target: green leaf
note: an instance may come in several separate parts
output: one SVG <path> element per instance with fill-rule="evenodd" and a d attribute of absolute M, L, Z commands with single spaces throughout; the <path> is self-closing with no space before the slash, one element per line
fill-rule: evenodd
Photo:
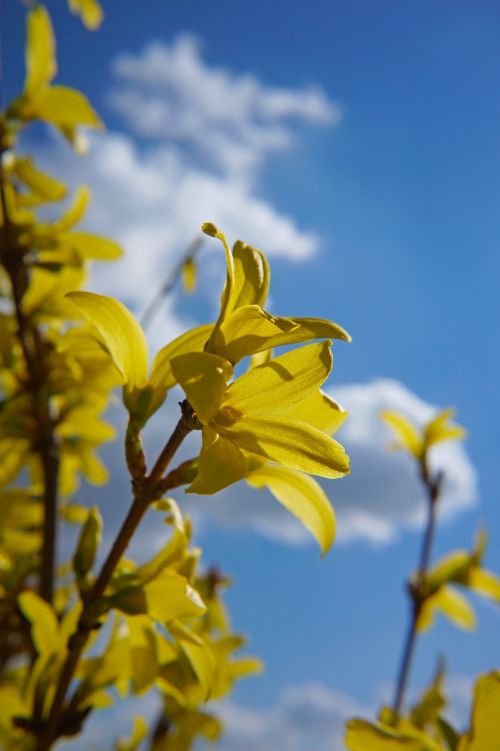
<path fill-rule="evenodd" d="M 102 518 L 98 508 L 94 506 L 88 512 L 86 520 L 82 527 L 76 550 L 73 559 L 73 569 L 78 579 L 83 580 L 92 568 L 101 541 L 102 523 Z"/>
<path fill-rule="evenodd" d="M 32 591 L 25 591 L 20 594 L 18 598 L 19 606 L 25 616 L 31 624 L 31 631 L 33 642 L 37 651 L 40 656 L 48 656 L 57 653 L 61 647 L 60 640 L 59 625 L 55 612 L 51 606 Z"/>
<path fill-rule="evenodd" d="M 126 307 L 113 298 L 87 292 L 72 292 L 66 296 L 96 329 L 100 340 L 109 352 L 114 363 L 124 378 L 130 390 L 139 389 L 147 385 L 148 379 L 148 347 L 144 332 L 135 318 Z"/>
<path fill-rule="evenodd" d="M 266 464 L 248 474 L 247 481 L 251 486 L 258 488 L 267 487 L 280 503 L 299 519 L 302 524 L 311 532 L 320 546 L 323 556 L 327 553 L 333 543 L 335 535 L 335 515 L 326 495 L 321 487 L 315 480 L 300 472 L 282 467 Z"/>
<path fill-rule="evenodd" d="M 51 81 L 55 76 L 57 69 L 55 53 L 55 41 L 50 17 L 46 9 L 41 5 L 35 5 L 30 10 L 27 17 L 26 71 L 24 90 L 26 94 L 30 95 Z"/>

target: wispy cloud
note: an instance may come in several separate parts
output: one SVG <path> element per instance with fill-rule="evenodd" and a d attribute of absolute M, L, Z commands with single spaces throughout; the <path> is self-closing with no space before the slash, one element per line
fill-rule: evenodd
<path fill-rule="evenodd" d="M 319 87 L 295 88 L 276 88 L 267 86 L 250 73 L 237 74 L 226 68 L 212 67 L 201 56 L 202 42 L 192 35 L 182 34 L 170 46 L 153 42 L 139 55 L 123 54 L 116 59 L 113 68 L 117 84 L 109 95 L 110 106 L 122 114 L 129 126 L 138 135 L 163 142 L 175 142 L 190 152 L 189 157 L 214 169 L 238 174 L 248 180 L 249 173 L 261 165 L 267 154 L 289 148 L 293 141 L 293 124 L 301 122 L 317 126 L 331 126 L 339 120 L 341 114 L 339 106 L 331 102 Z"/>

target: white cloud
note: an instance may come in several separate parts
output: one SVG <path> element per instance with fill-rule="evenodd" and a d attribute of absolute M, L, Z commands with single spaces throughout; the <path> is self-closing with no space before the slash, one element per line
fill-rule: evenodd
<path fill-rule="evenodd" d="M 180 35 L 169 47 L 157 42 L 150 45 L 139 55 L 123 54 L 114 61 L 114 73 L 119 83 L 109 96 L 110 105 L 123 115 L 131 128 L 139 135 L 164 141 L 174 141 L 190 150 L 191 156 L 216 169 L 245 174 L 258 167 L 268 153 L 288 148 L 293 140 L 289 120 L 323 126 L 335 124 L 340 117 L 340 108 L 330 101 L 321 89 L 312 86 L 300 89 L 267 87 L 249 73 L 238 75 L 227 69 L 209 66 L 202 58 L 200 41 L 191 35 Z"/>
<path fill-rule="evenodd" d="M 333 481 L 321 481 L 334 506 L 337 517 L 337 540 L 342 541 L 361 539 L 377 544 L 388 544 L 403 528 L 418 528 L 422 523 L 425 511 L 425 497 L 414 463 L 403 452 L 388 452 L 387 446 L 392 437 L 388 428 L 380 421 L 378 415 L 381 409 L 399 409 L 418 423 L 428 420 L 437 408 L 422 400 L 397 381 L 384 379 L 365 384 L 336 387 L 332 393 L 349 412 L 349 418 L 336 436 L 346 447 L 351 457 L 352 474 L 348 477 Z M 309 541 L 310 537 L 303 527 L 275 501 L 267 491 L 254 492 L 241 483 L 214 496 L 209 504 L 193 496 L 186 497 L 186 503 L 200 520 L 210 519 L 227 528 L 252 528 L 266 535 L 291 544 L 300 544 Z M 443 470 L 446 476 L 440 508 L 441 518 L 446 519 L 472 506 L 477 498 L 476 474 L 464 446 L 457 442 L 449 442 L 433 448 L 432 466 Z"/>
<path fill-rule="evenodd" d="M 319 89 L 277 89 L 268 87 L 250 75 L 236 76 L 228 70 L 213 69 L 200 58 L 199 45 L 192 37 L 182 36 L 169 47 L 156 43 L 139 55 L 121 55 L 113 65 L 120 84 L 110 94 L 110 101 L 122 113 L 135 135 L 110 131 L 90 136 L 90 152 L 79 160 L 58 140 L 52 140 L 41 154 L 41 162 L 67 179 L 73 187 L 86 182 L 93 192 L 93 203 L 85 223 L 87 228 L 119 240 L 127 254 L 117 263 L 95 267 L 94 289 L 119 296 L 139 311 L 145 306 L 168 271 L 197 234 L 203 221 L 212 221 L 222 227 L 230 239 L 240 238 L 265 250 L 267 254 L 300 261 L 312 256 L 320 243 L 316 232 L 300 229 L 292 217 L 277 210 L 259 194 L 259 175 L 266 156 L 274 151 L 292 147 L 296 122 L 312 125 L 333 125 L 338 118 L 337 109 Z M 168 311 L 171 324 L 169 331 L 174 336 L 188 322 L 176 320 L 171 305 Z M 212 267 L 211 259 L 220 251 L 212 240 L 203 262 Z"/>
<path fill-rule="evenodd" d="M 316 751 L 342 751 L 343 747 L 344 722 L 351 716 L 367 715 L 367 710 L 345 694 L 316 683 L 307 683 L 299 686 L 289 687 L 285 689 L 275 707 L 269 710 L 257 710 L 230 702 L 222 704 L 219 711 L 225 725 L 225 732 L 217 747 L 222 751 L 236 749 L 240 751 L 275 751 L 280 748 L 289 751 L 307 751 L 313 747 Z"/>

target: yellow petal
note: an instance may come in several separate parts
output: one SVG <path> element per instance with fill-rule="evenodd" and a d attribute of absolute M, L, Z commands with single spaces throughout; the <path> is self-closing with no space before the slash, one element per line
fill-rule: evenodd
<path fill-rule="evenodd" d="M 102 128 L 102 122 L 84 95 L 73 89 L 62 86 L 52 86 L 40 90 L 35 97 L 29 104 L 29 116 L 43 120 L 57 126 L 70 126 L 83 125 Z"/>
<path fill-rule="evenodd" d="M 86 233 L 76 232 L 64 234 L 58 238 L 59 242 L 72 248 L 84 259 L 100 260 L 105 261 L 114 260 L 120 257 L 123 253 L 122 248 L 116 243 L 106 238 Z"/>
<path fill-rule="evenodd" d="M 424 631 L 433 623 L 435 611 L 439 611 L 457 626 L 466 630 L 471 630 L 475 628 L 476 622 L 475 614 L 468 602 L 460 593 L 448 586 L 443 586 L 427 599 L 424 604 L 419 618 L 417 624 L 418 631 Z"/>
<path fill-rule="evenodd" d="M 331 505 L 324 491 L 314 479 L 298 471 L 266 464 L 250 473 L 247 478 L 247 482 L 251 485 L 258 488 L 266 486 L 277 499 L 281 503 L 310 531 L 319 544 L 323 555 L 329 550 L 333 543 L 335 532 L 335 516 Z"/>
<path fill-rule="evenodd" d="M 349 459 L 341 445 L 321 431 L 302 422 L 284 419 L 282 415 L 275 415 L 271 417 L 244 417 L 229 427 L 220 427 L 220 432 L 233 440 L 243 450 L 291 468 L 308 473 L 330 478 L 336 478 L 349 473 Z"/>
<path fill-rule="evenodd" d="M 478 568 L 473 568 L 470 572 L 467 586 L 479 594 L 490 598 L 497 601 L 500 605 L 500 578 L 494 573 L 484 569 Z"/>
<path fill-rule="evenodd" d="M 79 15 L 87 28 L 91 30 L 96 30 L 101 25 L 103 17 L 103 12 L 100 3 L 95 0 L 69 0 L 69 7 L 72 13 Z"/>
<path fill-rule="evenodd" d="M 168 389 L 172 388 L 177 381 L 172 371 L 170 363 L 173 358 L 179 355 L 192 352 L 200 352 L 202 351 L 213 328 L 213 324 L 207 324 L 192 329 L 183 334 L 175 339 L 160 350 L 154 359 L 151 376 L 151 383 L 154 388 L 161 387 Z"/>
<path fill-rule="evenodd" d="M 192 484 L 187 488 L 186 492 L 202 494 L 212 494 L 242 479 L 247 471 L 247 462 L 245 457 L 233 441 L 220 435 L 211 428 L 204 428 L 203 433 L 203 442 L 198 465 L 198 472 Z"/>
<path fill-rule="evenodd" d="M 266 300 L 269 286 L 270 276 L 269 265 L 265 256 L 261 251 L 237 240 L 233 248 L 233 254 L 235 270 L 235 282 L 234 309 L 247 305 L 254 305 L 262 306 Z"/>
<path fill-rule="evenodd" d="M 164 569 L 155 579 L 144 585 L 144 590 L 147 602 L 149 616 L 159 622 L 165 623 L 178 618 L 186 618 L 202 614 L 206 608 L 198 593 L 190 586 L 185 578 L 171 569 Z"/>
<path fill-rule="evenodd" d="M 229 387 L 225 401 L 244 415 L 257 415 L 283 411 L 314 394 L 327 378 L 332 366 L 332 358 L 329 341 L 297 348 L 252 369 L 241 376 Z"/>
<path fill-rule="evenodd" d="M 16 177 L 24 183 L 31 191 L 44 200 L 53 201 L 58 201 L 65 197 L 67 193 L 67 187 L 62 183 L 37 169 L 30 158 L 25 157 L 16 159 L 14 170 Z"/>
<path fill-rule="evenodd" d="M 47 655 L 57 653 L 61 646 L 60 641 L 59 625 L 55 613 L 51 606 L 32 591 L 25 591 L 20 594 L 18 600 L 19 606 L 27 619 L 31 624 L 32 638 L 36 649 L 39 655 Z"/>
<path fill-rule="evenodd" d="M 336 432 L 348 416 L 348 412 L 342 409 L 338 403 L 320 390 L 318 390 L 312 395 L 285 410 L 283 414 L 292 419 L 303 421 L 330 435 Z"/>
<path fill-rule="evenodd" d="M 84 215 L 88 206 L 90 199 L 90 192 L 87 186 L 80 186 L 76 191 L 73 203 L 61 218 L 52 224 L 49 228 L 54 232 L 65 232 L 70 229 L 76 224 L 80 222 Z"/>
<path fill-rule="evenodd" d="M 224 357 L 234 364 L 247 356 L 271 348 L 273 338 L 282 333 L 294 330 L 296 326 L 290 319 L 273 316 L 257 305 L 247 305 L 239 308 L 234 311 L 223 321 L 218 329 L 214 329 L 211 339 L 211 351 Z"/>
<path fill-rule="evenodd" d="M 239 307 L 226 317 L 220 326 L 220 330 L 214 332 L 211 345 L 212 351 L 235 363 L 247 356 L 275 347 L 318 339 L 328 338 L 350 340 L 346 332 L 335 324 L 324 319 L 302 318 L 286 318 L 272 315 L 257 305 L 246 305 Z"/>
<path fill-rule="evenodd" d="M 192 294 L 196 290 L 197 282 L 197 273 L 196 266 L 195 262 L 193 258 L 187 258 L 183 264 L 181 272 L 182 284 L 184 289 L 187 293 Z"/>
<path fill-rule="evenodd" d="M 423 446 L 421 434 L 411 422 L 403 415 L 399 413 L 391 411 L 381 411 L 380 417 L 394 432 L 401 443 L 401 446 L 407 450 L 418 459 L 421 457 Z"/>
<path fill-rule="evenodd" d="M 474 688 L 474 701 L 473 705 L 471 729 L 462 739 L 459 746 L 460 751 L 492 751 L 500 747 L 500 713 L 498 709 L 500 705 L 500 671 L 495 671 L 479 677 Z"/>
<path fill-rule="evenodd" d="M 212 346 L 214 337 L 230 311 L 234 310 L 234 302 L 236 298 L 236 288 L 235 267 L 232 253 L 225 236 L 216 226 L 211 223 L 206 223 L 202 225 L 202 231 L 209 236 L 219 239 L 223 245 L 225 253 L 226 265 L 226 283 L 221 298 L 221 303 L 220 312 L 212 334 L 204 347 L 207 352 L 216 353 Z"/>
<path fill-rule="evenodd" d="M 26 78 L 24 88 L 25 92 L 29 95 L 52 80 L 55 75 L 57 68 L 55 53 L 55 41 L 50 17 L 46 9 L 41 5 L 37 5 L 30 9 L 27 19 L 26 71 Z"/>
<path fill-rule="evenodd" d="M 466 435 L 465 429 L 460 426 L 449 423 L 449 420 L 454 416 L 455 412 L 454 408 L 449 408 L 439 413 L 436 417 L 425 426 L 424 433 L 424 442 L 427 447 L 447 440 L 456 439 L 463 439 Z"/>
<path fill-rule="evenodd" d="M 146 385 L 148 380 L 148 348 L 145 336 L 138 322 L 126 307 L 116 300 L 109 297 L 87 292 L 75 292 L 67 295 L 68 299 L 77 306 L 86 319 L 96 328 L 100 339 L 110 354 L 114 363 L 125 379 L 130 389 L 140 388 Z"/>
<path fill-rule="evenodd" d="M 277 335 L 270 346 L 275 347 L 293 343 L 300 343 L 311 340 L 327 338 L 341 340 L 347 342 L 351 342 L 351 337 L 346 330 L 337 324 L 330 320 L 308 317 L 290 317 L 289 320 L 293 322 L 297 327 L 293 334 L 281 335 Z"/>
<path fill-rule="evenodd" d="M 377 725 L 361 719 L 353 719 L 348 721 L 346 726 L 347 730 L 344 740 L 347 749 L 351 751 L 442 751 L 442 747 L 433 739 L 416 730 L 410 735 L 393 728 Z"/>
<path fill-rule="evenodd" d="M 226 392 L 227 382 L 232 374 L 232 365 L 222 358 L 207 352 L 193 352 L 173 358 L 170 363 L 174 376 L 184 391 L 200 422 L 205 425 L 216 415 Z"/>

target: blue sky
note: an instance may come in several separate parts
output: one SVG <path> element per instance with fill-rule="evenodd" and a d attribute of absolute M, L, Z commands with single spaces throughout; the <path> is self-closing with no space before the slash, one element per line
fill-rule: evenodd
<path fill-rule="evenodd" d="M 335 347 L 331 393 L 343 393 L 347 405 L 367 419 L 362 440 L 347 432 L 344 439 L 353 456 L 353 479 L 329 485 L 333 505 L 339 504 L 339 543 L 323 562 L 281 515 L 267 517 L 266 503 L 260 503 L 266 535 L 254 531 L 259 519 L 247 510 L 254 501 L 237 488 L 214 513 L 195 508 L 206 560 L 217 562 L 236 579 L 229 598 L 236 626 L 250 635 L 251 649 L 267 662 L 266 675 L 243 683 L 228 711 L 235 722 L 243 711 L 263 751 L 291 713 L 299 713 L 326 721 L 318 749 L 337 733 L 338 718 L 328 724 L 342 695 L 354 712 L 374 705 L 394 677 L 407 615 L 402 580 L 416 562 L 419 535 L 411 504 L 420 500 L 403 458 L 384 456 L 384 434 L 372 426 L 377 407 L 396 399 L 417 417 L 425 416 L 426 405 L 455 405 L 468 433 L 469 476 L 458 478 L 450 494 L 448 518 L 437 536 L 436 553 L 470 544 L 478 519 L 491 531 L 487 566 L 500 571 L 498 481 L 498 318 L 500 151 L 500 10 L 496 2 L 426 1 L 418 3 L 315 0 L 305 3 L 213 3 L 122 0 L 105 4 L 106 22 L 95 36 L 84 31 L 59 2 L 49 3 L 55 21 L 62 72 L 60 81 L 84 89 L 109 127 L 81 163 L 53 139 L 39 141 L 43 161 L 75 183 L 88 180 L 97 197 L 88 225 L 120 237 L 132 258 L 122 274 L 97 272 L 95 285 L 121 297 L 140 311 L 160 277 L 197 230 L 196 202 L 232 234 L 269 250 L 273 272 L 272 311 L 285 315 L 331 316 L 353 334 L 353 345 Z M 477 602 L 480 626 L 472 637 L 442 623 L 420 641 L 413 685 L 422 685 L 443 650 L 456 684 L 500 663 L 498 611 Z M 176 295 L 158 318 L 150 337 L 156 345 L 187 323 L 211 317 L 222 270 L 214 251 L 207 250 L 200 297 L 193 302 Z M 13 94 L 22 79 L 21 46 L 23 9 L 10 3 L 5 21 L 6 91 Z M 145 91 L 150 111 L 139 123 L 133 98 Z M 306 749 L 307 735 L 299 729 L 285 748 Z M 178 106 L 186 116 L 162 125 L 161 113 Z M 163 53 L 172 75 L 167 83 L 157 83 Z M 444 458 L 453 472 L 465 457 L 455 454 Z M 252 707 L 269 713 L 258 731 Z M 398 513 L 397 498 L 408 486 L 408 497 Z M 156 64 L 144 51 L 156 41 Z M 140 187 L 126 182 L 140 168 Z M 352 519 L 356 508 L 366 513 L 363 523 Z M 242 102 L 248 76 L 253 95 Z M 175 75 L 186 87 L 175 93 Z M 116 467 L 116 451 L 107 458 Z M 232 741 L 244 750 L 244 738 Z"/>

